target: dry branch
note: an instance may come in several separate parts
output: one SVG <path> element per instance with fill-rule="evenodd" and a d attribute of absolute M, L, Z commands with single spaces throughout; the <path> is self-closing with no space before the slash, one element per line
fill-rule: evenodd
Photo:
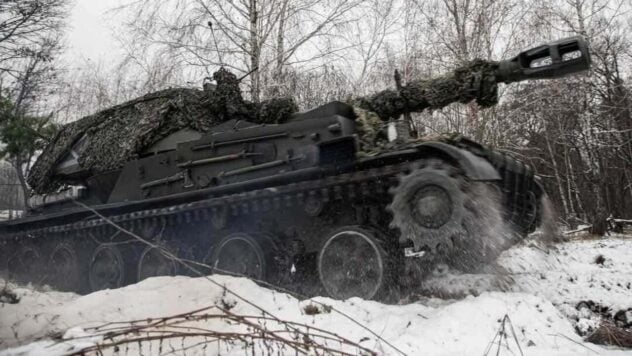
<path fill-rule="evenodd" d="M 82 355 L 102 352 L 109 349 L 114 350 L 124 345 L 139 345 L 146 342 L 161 342 L 176 339 L 204 338 L 205 341 L 198 342 L 188 347 L 204 347 L 211 343 L 223 342 L 227 343 L 240 342 L 255 350 L 259 347 L 269 351 L 275 350 L 274 344 L 278 350 L 289 348 L 299 354 L 358 355 L 375 355 L 375 352 L 356 343 L 331 332 L 301 323 L 281 320 L 264 316 L 246 315 L 235 314 L 219 306 L 215 305 L 189 312 L 162 318 L 110 323 L 84 329 L 91 335 L 86 338 L 100 337 L 103 341 L 73 353 L 73 355 Z M 223 331 L 210 329 L 204 324 L 210 321 L 228 321 L 232 327 L 238 325 L 245 326 L 246 331 Z"/>

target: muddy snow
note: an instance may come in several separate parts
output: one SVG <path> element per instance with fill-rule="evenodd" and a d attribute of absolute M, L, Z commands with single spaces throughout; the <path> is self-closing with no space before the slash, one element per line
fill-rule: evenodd
<path fill-rule="evenodd" d="M 425 297 L 405 305 L 387 305 L 355 298 L 339 301 L 321 297 L 300 301 L 289 295 L 263 288 L 246 279 L 214 275 L 211 279 L 182 277 L 156 277 L 121 289 L 100 291 L 84 296 L 12 286 L 12 290 L 19 299 L 19 303 L 0 302 L 0 350 L 0 355 L 64 355 L 133 338 L 134 343 L 124 342 L 102 350 L 104 354 L 137 355 L 176 354 L 180 355 L 297 354 L 294 348 L 318 345 L 306 354 L 325 354 L 337 351 L 358 354 L 371 350 L 384 355 L 415 355 L 496 354 L 499 347 L 501 355 L 623 355 L 631 352 L 584 342 L 582 337 L 597 327 L 601 318 L 611 316 L 632 307 L 632 236 L 620 236 L 605 239 L 572 241 L 548 250 L 529 242 L 506 251 L 498 260 L 500 274 L 447 274 L 436 276 L 426 283 L 427 292 L 443 298 Z M 261 336 L 284 338 L 282 343 Z"/>

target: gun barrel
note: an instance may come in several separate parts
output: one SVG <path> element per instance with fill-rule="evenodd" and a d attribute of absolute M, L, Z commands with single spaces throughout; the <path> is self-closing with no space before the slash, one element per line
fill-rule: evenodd
<path fill-rule="evenodd" d="M 509 60 L 500 61 L 496 74 L 499 82 L 511 83 L 529 79 L 545 79 L 562 77 L 574 73 L 586 70 L 590 68 L 591 61 L 587 43 L 583 37 L 575 36 L 538 46 L 522 52 L 515 57 Z"/>

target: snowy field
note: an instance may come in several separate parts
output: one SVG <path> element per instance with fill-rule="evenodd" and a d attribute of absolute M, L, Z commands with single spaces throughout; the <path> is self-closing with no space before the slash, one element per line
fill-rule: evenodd
<path fill-rule="evenodd" d="M 153 278 L 121 289 L 100 291 L 86 296 L 13 287 L 20 300 L 17 304 L 0 303 L 0 350 L 0 355 L 64 355 L 85 350 L 95 350 L 95 345 L 112 345 L 102 351 L 104 355 L 237 355 L 298 354 L 294 348 L 311 347 L 305 354 L 330 354 L 341 351 L 354 355 L 374 352 L 385 355 L 496 355 L 498 350 L 500 355 L 624 355 L 632 352 L 583 342 L 582 335 L 588 334 L 599 325 L 599 315 L 590 310 L 590 306 L 608 307 L 611 314 L 632 307 L 632 236 L 620 236 L 596 240 L 577 240 L 559 245 L 548 251 L 529 242 L 506 251 L 499 260 L 507 275 L 446 275 L 433 277 L 426 285 L 427 292 L 445 298 L 425 297 L 405 305 L 388 305 L 357 299 L 337 301 L 322 297 L 300 301 L 288 295 L 263 288 L 246 279 L 220 276 L 210 278 L 168 277 Z M 505 331 L 502 338 L 497 335 L 503 326 Z M 624 317 L 632 318 L 632 309 Z"/>

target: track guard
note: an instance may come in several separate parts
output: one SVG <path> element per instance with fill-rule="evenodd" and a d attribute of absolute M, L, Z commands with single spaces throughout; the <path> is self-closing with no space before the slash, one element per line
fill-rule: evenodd
<path fill-rule="evenodd" d="M 416 146 L 417 149 L 421 151 L 428 151 L 440 157 L 446 157 L 457 163 L 463 170 L 466 176 L 472 180 L 477 181 L 487 181 L 500 180 L 501 177 L 495 167 L 487 160 L 468 151 L 446 143 L 434 141 L 436 142 L 427 142 Z"/>

